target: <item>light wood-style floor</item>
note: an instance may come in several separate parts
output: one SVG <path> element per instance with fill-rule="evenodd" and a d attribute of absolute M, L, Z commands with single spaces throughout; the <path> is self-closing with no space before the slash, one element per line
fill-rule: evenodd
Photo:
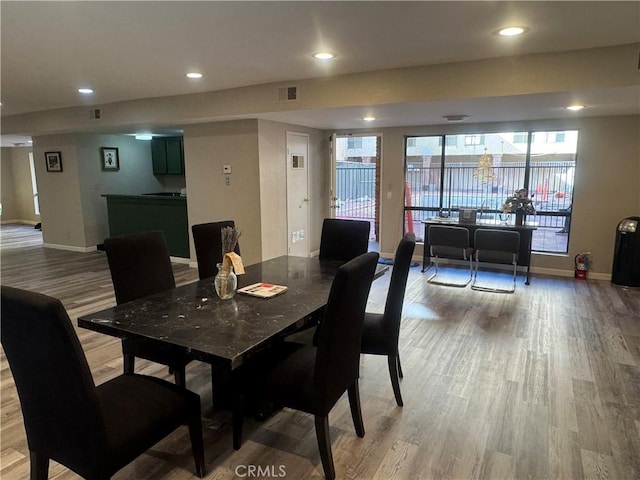
<path fill-rule="evenodd" d="M 355 435 L 346 398 L 340 400 L 329 417 L 338 479 L 640 479 L 640 292 L 617 289 L 606 282 L 535 276 L 528 288 L 520 280 L 513 296 L 426 284 L 427 276 L 416 266 L 410 273 L 401 338 L 401 355 L 405 377 L 401 384 L 405 407 L 396 407 L 384 358 L 368 356 L 362 358 L 360 387 L 366 435 L 362 440 Z M 247 418 L 244 447 L 236 452 L 231 447 L 230 414 L 212 413 L 208 366 L 194 361 L 187 369 L 187 385 L 201 395 L 205 427 L 205 446 L 209 479 L 252 478 L 323 478 L 312 417 L 287 409 L 261 423 Z M 1 284 L 25 288 L 61 298 L 75 324 L 76 316 L 108 307 L 115 303 L 106 260 L 102 252 L 76 253 L 42 248 L 40 233 L 28 226 L 3 225 L 1 231 Z M 0 374 L 1 414 L 0 478 L 28 479 L 29 461 L 20 407 L 7 360 L 2 353 Z M 194 470 L 186 428 L 176 432 L 117 474 L 116 479 L 192 479 Z M 104 335 L 77 329 L 97 384 L 122 372 L 120 341 Z M 375 281 L 369 303 L 370 310 L 382 311 L 389 277 Z M 178 283 L 197 280 L 197 270 L 178 264 L 174 266 Z M 140 372 L 171 379 L 164 367 L 138 361 Z M 49 477 L 61 480 L 79 478 L 62 466 L 52 463 Z M 248 477 L 251 465 L 256 476 Z"/>

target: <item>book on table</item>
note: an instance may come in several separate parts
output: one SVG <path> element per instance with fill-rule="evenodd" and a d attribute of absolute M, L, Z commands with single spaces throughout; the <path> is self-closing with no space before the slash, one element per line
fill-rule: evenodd
<path fill-rule="evenodd" d="M 280 285 L 276 285 L 262 282 L 258 282 L 238 289 L 238 293 L 264 298 L 269 298 L 278 295 L 287 291 L 288 287 Z"/>

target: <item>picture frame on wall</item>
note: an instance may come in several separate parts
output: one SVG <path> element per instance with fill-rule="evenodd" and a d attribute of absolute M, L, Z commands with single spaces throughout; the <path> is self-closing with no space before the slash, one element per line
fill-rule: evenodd
<path fill-rule="evenodd" d="M 102 147 L 101 152 L 102 170 L 107 171 L 119 171 L 119 155 L 118 148 L 108 147 Z"/>
<path fill-rule="evenodd" d="M 45 152 L 45 156 L 46 166 L 47 172 L 63 172 L 62 163 L 61 152 L 57 151 L 55 152 Z"/>

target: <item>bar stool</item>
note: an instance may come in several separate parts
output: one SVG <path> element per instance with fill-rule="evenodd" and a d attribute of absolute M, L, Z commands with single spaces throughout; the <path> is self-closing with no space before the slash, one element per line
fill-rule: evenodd
<path fill-rule="evenodd" d="M 471 288 L 475 290 L 503 293 L 511 293 L 515 292 L 517 269 L 517 264 L 520 246 L 520 236 L 519 232 L 493 229 L 477 229 L 474 237 L 475 259 L 475 271 Z M 479 264 L 480 261 L 490 263 L 509 264 L 513 264 L 513 287 L 510 289 L 493 288 L 476 284 Z"/>
<path fill-rule="evenodd" d="M 430 255 L 435 257 L 435 273 L 428 280 L 429 283 L 440 285 L 460 287 L 464 287 L 469 284 L 472 278 L 472 264 L 473 248 L 470 247 L 468 229 L 461 227 L 438 225 L 430 225 L 428 237 Z M 464 283 L 457 283 L 445 282 L 434 280 L 438 274 L 439 265 L 438 262 L 439 258 L 445 258 L 469 261 L 469 279 Z"/>

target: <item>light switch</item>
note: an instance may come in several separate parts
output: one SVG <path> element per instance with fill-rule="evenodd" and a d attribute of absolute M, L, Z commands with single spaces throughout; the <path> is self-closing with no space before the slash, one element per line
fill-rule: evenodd
<path fill-rule="evenodd" d="M 231 174 L 231 165 L 223 165 L 223 174 Z"/>

